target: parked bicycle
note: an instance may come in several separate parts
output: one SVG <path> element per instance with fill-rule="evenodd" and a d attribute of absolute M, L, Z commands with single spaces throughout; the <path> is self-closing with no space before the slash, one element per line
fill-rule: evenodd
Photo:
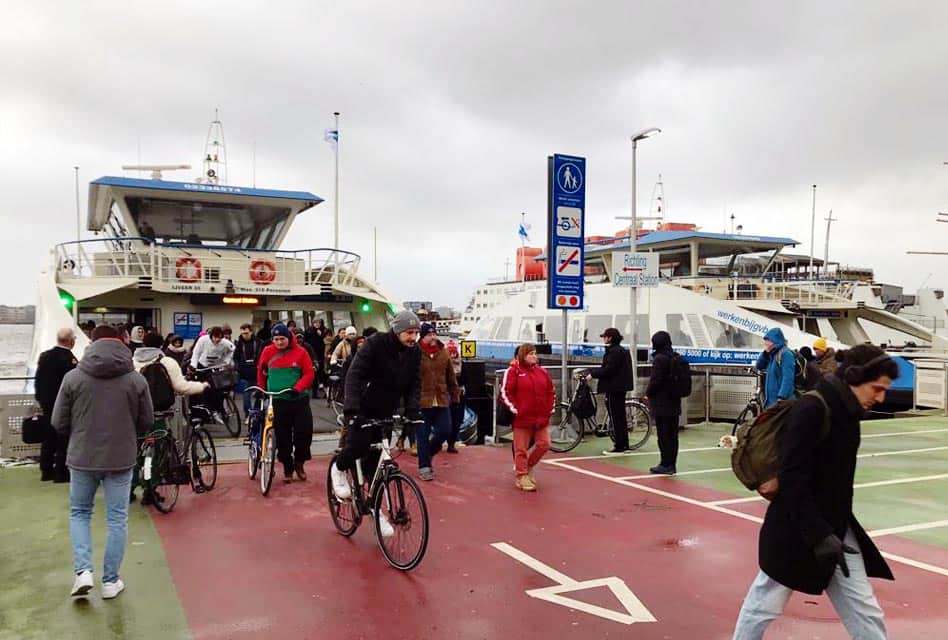
<path fill-rule="evenodd" d="M 754 394 L 733 424 L 731 435 L 734 436 L 737 430 L 742 424 L 753 423 L 762 410 L 762 404 L 761 400 L 763 383 L 763 373 L 755 368 L 751 369 L 755 375 L 756 380 Z"/>
<path fill-rule="evenodd" d="M 343 414 L 344 404 L 343 400 L 344 396 L 344 390 L 342 382 L 341 369 L 340 365 L 334 365 L 332 368 L 328 377 L 328 383 L 326 389 L 326 395 L 327 405 L 333 412 L 338 420 Z"/>
<path fill-rule="evenodd" d="M 248 475 L 251 480 L 255 478 L 259 470 L 260 476 L 260 488 L 262 495 L 268 496 L 275 473 L 277 449 L 276 444 L 276 436 L 273 430 L 273 416 L 272 397 L 278 395 L 282 392 L 269 392 L 257 386 L 250 386 L 244 392 L 254 394 L 250 410 L 247 416 L 247 427 L 248 435 L 245 443 L 248 447 Z"/>
<path fill-rule="evenodd" d="M 551 450 L 560 453 L 568 452 L 576 447 L 583 439 L 586 434 L 593 434 L 597 436 L 609 436 L 615 443 L 615 435 L 611 419 L 606 411 L 599 417 L 599 403 L 596 399 L 596 394 L 590 394 L 596 411 L 590 418 L 579 418 L 572 410 L 573 404 L 580 393 L 586 393 L 589 389 L 585 377 L 586 371 L 580 370 L 573 374 L 575 383 L 573 393 L 567 403 L 558 403 L 561 419 L 559 425 L 551 426 Z M 625 402 L 625 410 L 627 419 L 630 450 L 638 449 L 645 444 L 652 432 L 652 424 L 647 406 L 639 400 L 627 398 Z"/>
<path fill-rule="evenodd" d="M 209 382 L 210 386 L 204 394 L 190 397 L 185 405 L 186 413 L 190 415 L 192 407 L 199 405 L 203 406 L 206 411 L 200 413 L 207 418 L 205 424 L 221 423 L 232 437 L 239 437 L 241 430 L 241 416 L 234 395 L 234 389 L 240 380 L 235 367 L 228 365 L 194 369 L 196 379 Z"/>
<path fill-rule="evenodd" d="M 217 477 L 217 462 L 216 448 L 212 436 L 204 427 L 202 421 L 204 416 L 198 415 L 202 409 L 198 406 L 198 411 L 192 413 L 186 428 L 187 432 L 182 442 L 176 439 L 170 426 L 175 414 L 174 410 L 160 413 L 156 417 L 155 428 L 144 437 L 140 446 L 139 459 L 142 476 L 142 484 L 146 492 L 151 494 L 154 506 L 160 513 L 169 513 L 177 503 L 180 485 L 189 484 L 196 493 L 203 493 L 214 488 Z"/>
<path fill-rule="evenodd" d="M 351 470 L 345 472 L 352 490 L 352 497 L 344 500 L 337 499 L 333 489 L 331 474 L 327 473 L 327 494 L 330 513 L 335 527 L 344 536 L 352 536 L 360 525 L 363 516 L 371 516 L 375 523 L 375 532 L 382 554 L 393 567 L 405 571 L 415 568 L 422 560 L 427 548 L 429 532 L 429 520 L 425 500 L 418 486 L 409 476 L 402 472 L 390 455 L 392 427 L 400 425 L 410 429 L 412 425 L 397 415 L 391 419 L 371 421 L 364 424 L 359 428 L 382 428 L 382 441 L 371 446 L 382 453 L 370 483 L 364 477 L 361 458 L 354 465 L 355 473 Z M 329 466 L 330 471 L 337 460 L 335 455 Z M 383 525 L 389 530 L 383 532 Z"/>

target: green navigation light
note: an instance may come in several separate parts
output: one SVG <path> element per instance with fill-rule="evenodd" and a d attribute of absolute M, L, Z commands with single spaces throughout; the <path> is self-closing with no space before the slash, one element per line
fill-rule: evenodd
<path fill-rule="evenodd" d="M 364 300 L 361 304 L 360 308 L 362 313 L 367 313 L 371 311 L 371 306 L 369 302 Z"/>
<path fill-rule="evenodd" d="M 65 292 L 61 292 L 59 297 L 62 305 L 68 310 L 72 310 L 75 303 L 74 297 L 69 294 Z"/>

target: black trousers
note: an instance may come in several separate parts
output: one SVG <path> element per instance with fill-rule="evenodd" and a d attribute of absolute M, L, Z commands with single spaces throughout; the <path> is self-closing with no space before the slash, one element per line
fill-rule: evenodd
<path fill-rule="evenodd" d="M 661 456 L 660 463 L 663 466 L 674 468 L 676 467 L 679 444 L 679 415 L 667 416 L 655 417 L 657 429 L 659 447 Z"/>
<path fill-rule="evenodd" d="M 278 458 L 284 467 L 284 472 L 289 475 L 294 469 L 296 464 L 305 462 L 311 458 L 310 449 L 313 437 L 313 419 L 308 397 L 297 400 L 273 400 L 274 418 L 274 427 L 276 434 L 276 441 L 278 452 Z"/>
<path fill-rule="evenodd" d="M 605 394 L 607 411 L 614 429 L 616 450 L 627 450 L 629 447 L 628 432 L 628 426 L 625 408 L 625 400 L 626 392 L 622 391 L 616 392 L 609 392 Z"/>
<path fill-rule="evenodd" d="M 461 425 L 462 424 L 465 412 L 465 406 L 463 402 L 458 403 L 452 403 L 450 408 L 451 416 L 451 429 L 449 437 L 447 441 L 450 446 L 454 446 L 457 442 Z"/>
<path fill-rule="evenodd" d="M 60 434 L 50 425 L 41 444 L 40 459 L 40 470 L 44 473 L 51 473 L 55 476 L 68 477 L 68 471 L 65 464 L 68 445 L 68 436 Z"/>
<path fill-rule="evenodd" d="M 342 471 L 354 469 L 354 464 L 357 459 L 361 459 L 363 472 L 366 480 L 370 480 L 375 471 L 381 452 L 370 448 L 372 444 L 382 442 L 382 429 L 379 425 L 368 427 L 362 426 L 361 421 L 357 421 L 346 427 L 346 439 L 345 446 L 336 458 L 336 467 Z M 412 430 L 412 425 L 404 425 L 406 430 Z"/>

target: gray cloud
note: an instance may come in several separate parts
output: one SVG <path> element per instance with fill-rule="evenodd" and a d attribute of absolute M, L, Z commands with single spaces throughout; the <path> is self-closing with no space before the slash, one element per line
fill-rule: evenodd
<path fill-rule="evenodd" d="M 948 108 L 948 43 L 941 32 L 948 9 L 943 3 L 825 3 L 693 2 L 203 3 L 174 2 L 139 7 L 129 3 L 93 2 L 88 6 L 42 2 L 0 8 L 0 216 L 6 233 L 0 268 L 19 277 L 6 279 L 1 294 L 5 302 L 28 302 L 47 248 L 74 235 L 72 165 L 80 164 L 83 181 L 120 173 L 119 165 L 135 161 L 140 140 L 143 161 L 198 161 L 212 108 L 221 107 L 228 139 L 231 183 L 251 182 L 251 150 L 256 142 L 257 185 L 312 190 L 328 200 L 296 222 L 288 247 L 328 246 L 332 238 L 332 155 L 321 138 L 334 110 L 342 111 L 342 244 L 364 255 L 363 265 L 371 270 L 371 228 L 379 228 L 380 281 L 399 298 L 462 305 L 479 282 L 500 274 L 519 243 L 515 233 L 520 211 L 528 212 L 537 244 L 544 239 L 545 156 L 556 151 L 587 156 L 589 232 L 612 233 L 629 207 L 630 133 L 647 125 L 661 126 L 664 133 L 639 147 L 639 211 L 645 210 L 657 173 L 664 174 L 669 217 L 719 231 L 732 211 L 748 232 L 809 239 L 811 184 L 818 183 L 817 255 L 822 255 L 823 217 L 830 207 L 841 221 L 834 227 L 831 258 L 875 267 L 878 278 L 915 287 L 932 271 L 929 284 L 947 285 L 943 258 L 906 257 L 906 249 L 940 249 L 946 231 L 932 221 L 937 210 L 948 208 L 944 116 Z"/>

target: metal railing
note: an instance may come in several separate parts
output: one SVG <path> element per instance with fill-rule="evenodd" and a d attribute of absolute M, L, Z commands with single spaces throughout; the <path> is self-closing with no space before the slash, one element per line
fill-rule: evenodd
<path fill-rule="evenodd" d="M 828 280 L 806 281 L 787 281 L 761 276 L 719 277 L 698 276 L 694 277 L 678 277 L 671 279 L 668 283 L 719 299 L 738 300 L 773 300 L 812 304 L 817 303 L 851 303 L 853 290 L 856 283 L 852 281 Z"/>
<path fill-rule="evenodd" d="M 61 243 L 52 250 L 51 260 L 59 281 L 93 278 L 134 278 L 154 288 L 180 288 L 186 286 L 188 290 L 199 290 L 204 287 L 230 284 L 239 289 L 272 288 L 314 288 L 340 286 L 354 288 L 362 287 L 358 274 L 361 259 L 358 254 L 326 248 L 318 248 L 288 251 L 252 249 L 209 245 L 157 244 L 142 237 L 112 237 Z"/>

